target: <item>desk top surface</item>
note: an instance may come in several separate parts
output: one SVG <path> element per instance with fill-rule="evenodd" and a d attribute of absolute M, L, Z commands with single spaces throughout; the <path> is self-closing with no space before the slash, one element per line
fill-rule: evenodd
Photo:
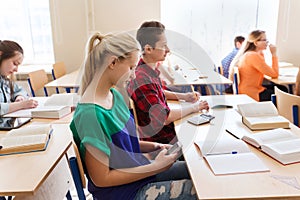
<path fill-rule="evenodd" d="M 79 76 L 79 70 L 76 70 L 72 72 L 64 75 L 57 79 L 50 82 L 45 85 L 45 87 L 66 87 L 79 87 L 79 81 L 80 83 Z"/>
<path fill-rule="evenodd" d="M 199 70 L 195 69 L 181 69 L 183 70 L 179 70 L 174 73 L 174 81 L 173 85 L 203 85 L 222 84 L 232 84 L 232 81 L 228 79 L 216 72 L 212 70 L 211 71 L 201 72 Z"/>
<path fill-rule="evenodd" d="M 279 68 L 279 74 L 278 78 L 271 78 L 267 76 L 264 77 L 276 84 L 295 84 L 296 80 L 297 72 L 298 74 L 299 67 L 292 66 L 290 67 L 285 67 Z"/>
<path fill-rule="evenodd" d="M 191 125 L 185 121 L 189 116 L 176 122 L 176 128 L 178 139 L 183 145 L 183 153 L 199 199 L 228 199 L 267 198 L 265 199 L 276 198 L 286 199 L 287 197 L 296 199 L 300 199 L 300 190 L 297 185 L 297 182 L 300 183 L 300 163 L 285 166 L 276 161 L 258 150 L 250 146 L 249 147 L 265 164 L 270 170 L 270 172 L 241 174 L 229 175 L 215 176 L 201 155 L 199 149 L 195 146 L 194 141 L 201 140 L 207 137 L 214 138 L 219 136 L 219 134 L 226 134 L 224 126 L 229 123 L 239 123 L 241 129 L 248 129 L 241 123 L 241 117 L 235 108 L 238 103 L 249 103 L 255 101 L 246 95 L 228 95 L 226 96 L 210 96 L 202 97 L 212 102 L 230 102 L 235 107 L 232 109 L 212 109 L 210 112 L 217 117 L 210 124 L 198 126 Z M 291 124 L 291 128 L 296 134 L 300 135 L 300 129 Z"/>
<path fill-rule="evenodd" d="M 53 169 L 59 161 L 64 155 L 72 143 L 72 135 L 68 124 L 52 124 L 54 130 L 48 145 L 47 149 L 45 151 L 29 153 L 12 155 L 0 156 L 0 196 L 13 196 L 23 194 L 33 194 L 48 176 Z"/>

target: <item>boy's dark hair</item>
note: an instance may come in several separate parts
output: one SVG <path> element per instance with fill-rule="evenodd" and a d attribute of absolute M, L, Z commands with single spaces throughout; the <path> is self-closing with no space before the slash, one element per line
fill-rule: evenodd
<path fill-rule="evenodd" d="M 165 30 L 165 26 L 161 23 L 157 21 L 146 21 L 148 22 L 144 22 L 140 27 L 137 32 L 136 38 L 139 42 L 143 50 L 146 44 L 147 46 L 147 44 L 154 48 L 155 47 L 155 43 L 159 40 L 159 35 L 161 35 Z"/>
<path fill-rule="evenodd" d="M 236 48 L 236 44 L 237 42 L 241 43 L 245 41 L 245 37 L 241 36 L 236 36 L 234 40 L 234 45 Z"/>

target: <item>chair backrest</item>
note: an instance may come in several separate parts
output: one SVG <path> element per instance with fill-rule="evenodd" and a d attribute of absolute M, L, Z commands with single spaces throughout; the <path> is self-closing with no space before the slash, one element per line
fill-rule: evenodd
<path fill-rule="evenodd" d="M 134 102 L 130 97 L 129 99 L 129 110 L 131 110 L 134 117 L 136 128 L 138 128 L 138 120 L 137 122 L 138 118 L 137 120 L 137 115 L 135 107 Z"/>
<path fill-rule="evenodd" d="M 52 75 L 54 80 L 66 74 L 66 68 L 64 62 L 58 62 L 54 64 L 53 65 Z"/>
<path fill-rule="evenodd" d="M 218 66 L 217 68 L 217 72 L 222 75 L 224 75 L 223 68 L 222 66 Z"/>
<path fill-rule="evenodd" d="M 275 86 L 276 105 L 279 113 L 281 115 L 288 119 L 288 120 L 292 122 L 297 126 L 299 126 L 299 120 L 300 114 L 299 110 L 300 104 L 300 96 L 298 96 L 291 94 L 285 92 L 279 89 Z"/>
<path fill-rule="evenodd" d="M 32 94 L 33 98 L 35 95 L 36 91 L 41 90 L 39 89 L 44 89 L 44 92 L 45 96 L 48 96 L 47 90 L 44 86 L 48 83 L 48 78 L 46 73 L 44 69 L 42 69 L 40 70 L 34 71 L 29 73 L 28 76 L 28 81 Z"/>
<path fill-rule="evenodd" d="M 239 94 L 238 86 L 240 81 L 239 72 L 239 71 L 238 67 L 234 67 L 234 71 L 233 78 L 234 79 L 233 82 L 233 93 L 235 94 Z"/>
<path fill-rule="evenodd" d="M 70 157 L 69 160 L 70 167 L 73 179 L 76 189 L 78 197 L 81 200 L 85 200 L 86 198 L 84 191 L 84 188 L 86 188 L 86 181 L 84 173 L 84 171 L 80 156 L 78 149 L 75 143 L 73 143 L 74 153 L 75 151 L 75 156 Z"/>

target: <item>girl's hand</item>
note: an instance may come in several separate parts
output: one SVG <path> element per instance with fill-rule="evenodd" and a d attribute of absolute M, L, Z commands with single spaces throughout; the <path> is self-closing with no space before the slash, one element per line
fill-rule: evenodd
<path fill-rule="evenodd" d="M 153 146 L 154 145 L 151 151 L 144 155 L 150 160 L 154 160 L 157 156 L 161 150 L 165 149 L 169 150 L 167 149 L 171 148 L 172 145 L 168 144 L 165 144 L 153 142 Z"/>
<path fill-rule="evenodd" d="M 275 45 L 271 44 L 269 46 L 270 51 L 272 55 L 272 56 L 276 56 L 277 51 L 277 47 Z"/>
<path fill-rule="evenodd" d="M 153 144 L 155 145 L 154 149 L 157 150 L 168 149 L 173 145 L 168 144 L 158 143 Z"/>
<path fill-rule="evenodd" d="M 23 109 L 34 108 L 38 106 L 38 102 L 36 100 L 30 99 L 29 100 L 25 100 L 20 102 Z"/>
<path fill-rule="evenodd" d="M 167 149 L 163 149 L 156 157 L 153 163 L 155 169 L 160 171 L 161 172 L 166 170 L 170 168 L 176 160 L 178 156 L 178 153 L 174 153 L 169 155 L 167 155 Z"/>

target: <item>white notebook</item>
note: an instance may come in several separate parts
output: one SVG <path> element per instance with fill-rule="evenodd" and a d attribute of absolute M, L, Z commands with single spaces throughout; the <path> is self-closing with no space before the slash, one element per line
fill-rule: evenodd
<path fill-rule="evenodd" d="M 260 158 L 256 156 L 253 152 L 251 152 L 246 143 L 240 140 L 233 138 L 220 138 L 209 152 L 203 155 L 209 166 L 215 175 L 238 174 L 243 173 L 266 172 L 270 169 L 262 162 Z M 201 149 L 205 144 L 201 141 L 196 142 L 201 151 Z"/>

